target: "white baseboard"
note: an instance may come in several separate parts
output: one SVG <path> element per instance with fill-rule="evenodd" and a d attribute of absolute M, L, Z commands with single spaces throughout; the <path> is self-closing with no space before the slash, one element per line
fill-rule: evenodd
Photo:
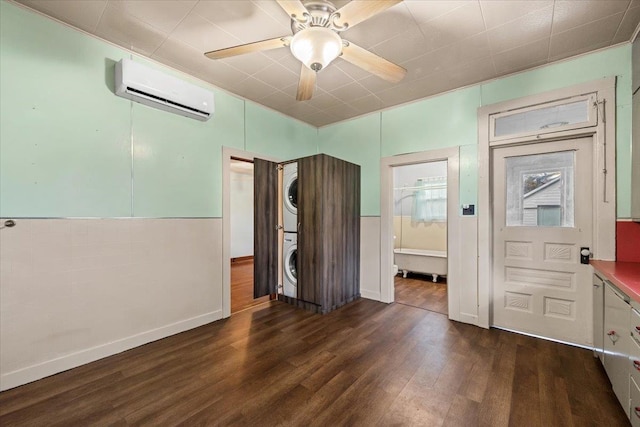
<path fill-rule="evenodd" d="M 90 348 L 4 374 L 0 375 L 0 391 L 6 390 L 95 361 L 151 342 L 222 319 L 222 310 L 218 310 L 141 333 L 115 341 Z"/>
<path fill-rule="evenodd" d="M 360 289 L 361 297 L 364 298 L 377 301 L 381 301 L 380 292 L 378 291 L 371 291 L 364 289 Z"/>

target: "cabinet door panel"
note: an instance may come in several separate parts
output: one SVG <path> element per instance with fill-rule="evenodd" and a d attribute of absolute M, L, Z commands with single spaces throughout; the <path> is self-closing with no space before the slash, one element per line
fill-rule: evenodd
<path fill-rule="evenodd" d="M 299 223 L 298 242 L 298 298 L 319 305 L 323 305 L 322 294 L 323 285 L 322 269 L 324 261 L 322 249 L 323 237 L 322 217 L 323 211 L 322 188 L 322 168 L 323 156 L 319 155 L 298 159 L 298 219 Z"/>
<path fill-rule="evenodd" d="M 630 307 L 622 295 L 609 284 L 607 283 L 605 287 L 605 307 L 604 311 L 605 327 L 605 337 L 604 341 L 605 357 L 605 369 L 610 379 L 614 392 L 628 417 L 629 414 L 629 370 L 628 365 L 629 361 L 628 357 L 630 349 L 630 340 L 629 325 Z"/>
<path fill-rule="evenodd" d="M 278 219 L 278 199 L 277 195 L 278 181 L 277 165 L 266 160 L 255 158 L 254 163 L 254 298 L 276 293 L 278 276 L 278 233 L 277 229 Z"/>

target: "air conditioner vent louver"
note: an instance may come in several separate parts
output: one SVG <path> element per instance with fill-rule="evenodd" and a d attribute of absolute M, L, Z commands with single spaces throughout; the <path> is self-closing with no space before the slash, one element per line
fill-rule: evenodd
<path fill-rule="evenodd" d="M 141 96 L 149 98 L 170 105 L 174 106 L 178 108 L 185 109 L 197 113 L 209 116 L 208 112 L 200 110 L 178 103 L 172 101 L 168 99 L 153 95 L 136 89 L 131 87 L 127 87 L 127 92 L 137 94 Z"/>
<path fill-rule="evenodd" d="M 162 110 L 203 121 L 209 120 L 214 111 L 214 100 L 213 93 L 208 90 L 128 59 L 123 59 L 116 64 L 115 71 L 115 88 L 116 95 Z"/>

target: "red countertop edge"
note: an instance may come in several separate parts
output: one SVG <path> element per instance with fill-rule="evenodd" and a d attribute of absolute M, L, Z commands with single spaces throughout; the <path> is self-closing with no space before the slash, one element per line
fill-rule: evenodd
<path fill-rule="evenodd" d="M 598 272 L 611 282 L 629 297 L 640 304 L 640 262 L 621 262 L 611 261 L 591 260 L 590 263 L 594 268 Z"/>

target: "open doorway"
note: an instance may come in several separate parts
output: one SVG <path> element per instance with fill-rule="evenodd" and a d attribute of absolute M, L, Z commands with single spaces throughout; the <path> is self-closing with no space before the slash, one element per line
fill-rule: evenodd
<path fill-rule="evenodd" d="M 393 245 L 395 302 L 408 305 L 448 315 L 447 271 L 447 160 L 437 161 L 403 165 L 393 167 Z"/>
<path fill-rule="evenodd" d="M 269 300 L 269 296 L 253 299 L 254 285 L 254 267 L 253 263 L 254 239 L 254 211 L 253 206 L 254 202 L 253 193 L 254 184 L 253 161 L 236 158 L 231 158 L 230 162 L 229 193 L 230 225 L 230 269 L 231 291 L 231 314 L 240 311 Z"/>

